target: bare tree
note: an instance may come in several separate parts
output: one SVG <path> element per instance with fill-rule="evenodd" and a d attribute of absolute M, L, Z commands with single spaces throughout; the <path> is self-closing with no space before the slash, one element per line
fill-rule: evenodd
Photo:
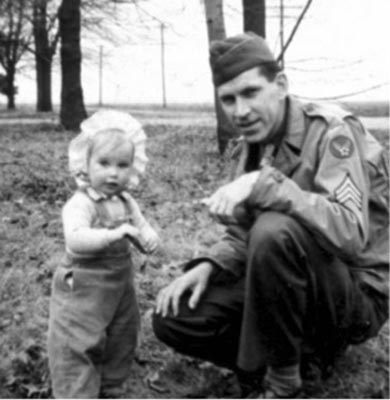
<path fill-rule="evenodd" d="M 56 6 L 52 12 L 48 12 L 48 4 L 51 0 L 32 0 L 32 24 L 35 47 L 34 56 L 35 54 L 36 72 L 37 98 L 37 111 L 52 111 L 52 68 L 53 60 L 59 38 L 59 31 L 57 18 L 58 10 Z"/>
<path fill-rule="evenodd" d="M 205 0 L 205 12 L 209 44 L 214 40 L 220 40 L 225 38 L 226 36 L 223 11 L 223 0 Z M 214 90 L 215 107 L 217 119 L 217 137 L 219 150 L 222 155 L 225 151 L 228 140 L 237 135 L 236 134 L 223 111 L 215 91 Z"/>
<path fill-rule="evenodd" d="M 265 38 L 266 36 L 266 4 L 265 0 L 242 0 L 243 12 L 244 31 L 252 31 Z"/>
<path fill-rule="evenodd" d="M 16 65 L 25 54 L 27 50 L 34 55 L 36 60 L 37 100 L 37 109 L 40 111 L 49 111 L 52 109 L 51 100 L 51 71 L 52 61 L 59 35 L 57 26 L 54 39 L 51 41 L 50 34 L 57 18 L 57 13 L 54 13 L 54 17 L 47 14 L 47 8 L 49 3 L 54 3 L 54 0 L 0 0 L 0 25 L 1 41 L 0 46 L 2 51 L 0 62 L 5 70 L 9 88 L 5 88 L 11 108 L 14 106 L 14 99 L 10 96 L 15 95 L 15 91 L 11 91 L 17 70 Z M 35 48 L 31 46 L 34 40 Z M 57 10 L 59 6 L 54 6 Z"/>
<path fill-rule="evenodd" d="M 5 82 L 2 93 L 7 96 L 7 109 L 15 109 L 15 97 L 16 93 L 15 78 L 17 69 L 17 65 L 26 50 L 30 40 L 29 32 L 25 28 L 27 19 L 26 8 L 26 0 L 2 0 L 0 3 L 0 64 L 5 72 Z"/>
<path fill-rule="evenodd" d="M 31 22 L 33 29 L 35 48 L 32 52 L 34 53 L 36 64 L 37 102 L 37 111 L 52 111 L 52 68 L 53 62 L 60 36 L 58 18 L 58 14 L 59 10 L 57 2 L 53 0 L 31 0 L 32 16 Z M 115 25 L 115 14 L 113 5 L 104 0 L 80 0 L 80 8 L 85 15 L 82 21 L 83 28 L 92 33 L 97 37 L 101 37 L 114 40 L 115 36 L 107 26 L 107 20 L 109 20 L 111 25 Z"/>
<path fill-rule="evenodd" d="M 61 68 L 62 76 L 60 120 L 65 129 L 78 130 L 81 123 L 87 116 L 84 104 L 81 82 L 81 60 L 82 58 L 80 44 L 81 17 L 80 12 L 80 0 L 63 0 L 59 10 L 59 19 L 61 43 Z"/>

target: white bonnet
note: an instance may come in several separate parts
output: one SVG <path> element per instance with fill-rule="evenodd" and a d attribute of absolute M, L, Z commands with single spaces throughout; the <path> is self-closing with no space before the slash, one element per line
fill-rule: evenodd
<path fill-rule="evenodd" d="M 89 185 L 88 172 L 87 167 L 89 150 L 92 143 L 94 135 L 100 131 L 115 129 L 123 131 L 134 144 L 134 160 L 132 166 L 132 172 L 129 178 L 129 185 L 134 186 L 138 184 L 140 174 L 144 173 L 148 159 L 145 153 L 145 146 L 146 136 L 140 123 L 129 114 L 124 112 L 113 110 L 99 110 L 90 117 L 82 122 L 81 127 L 81 133 L 76 136 L 70 143 L 68 151 L 70 173 L 75 178 L 76 182 L 79 187 L 85 187 Z"/>

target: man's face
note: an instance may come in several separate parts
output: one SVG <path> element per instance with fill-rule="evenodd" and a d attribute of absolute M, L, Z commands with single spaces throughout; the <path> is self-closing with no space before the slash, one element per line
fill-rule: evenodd
<path fill-rule="evenodd" d="M 242 73 L 231 80 L 217 87 L 217 93 L 221 103 L 222 107 L 228 118 L 249 143 L 266 143 L 271 141 L 283 121 L 285 104 L 285 100 L 287 93 L 287 79 L 283 73 L 279 73 L 276 77 L 274 81 L 270 82 L 267 78 L 260 74 L 259 68 L 255 67 Z"/>

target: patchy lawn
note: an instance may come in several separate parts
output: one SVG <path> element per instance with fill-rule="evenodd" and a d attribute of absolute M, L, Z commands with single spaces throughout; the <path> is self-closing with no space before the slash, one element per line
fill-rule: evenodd
<path fill-rule="evenodd" d="M 0 398 L 44 398 L 50 396 L 46 349 L 46 336 L 51 277 L 63 251 L 63 243 L 60 212 L 62 206 L 74 188 L 67 172 L 67 145 L 73 135 L 49 124 L 0 126 L 0 317 Z M 155 339 L 151 329 L 151 315 L 157 291 L 180 273 L 177 265 L 197 254 L 201 249 L 214 243 L 220 235 L 222 228 L 213 224 L 203 209 L 195 201 L 212 192 L 224 178 L 224 160 L 219 158 L 212 128 L 194 126 L 146 125 L 150 162 L 146 176 L 134 194 L 148 218 L 160 233 L 164 243 L 164 249 L 147 259 L 146 268 L 141 270 L 145 257 L 137 254 L 139 299 L 142 316 L 142 335 L 132 373 L 126 385 L 126 398 L 144 398 L 237 397 L 239 393 L 236 381 L 229 371 L 217 368 L 207 363 L 178 355 Z M 384 326 L 379 337 L 360 346 L 352 347 L 338 363 L 335 374 L 314 392 L 306 395 L 318 398 L 389 398 L 388 375 L 388 326 Z M 381 131 L 376 133 L 386 145 L 388 133 Z"/>

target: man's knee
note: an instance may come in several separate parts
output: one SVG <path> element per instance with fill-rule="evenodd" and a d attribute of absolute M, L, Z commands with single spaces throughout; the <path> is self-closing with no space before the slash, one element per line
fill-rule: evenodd
<path fill-rule="evenodd" d="M 248 251 L 247 282 L 251 280 L 256 282 L 257 287 L 262 286 L 264 294 L 269 293 L 272 297 L 275 292 L 281 292 L 281 286 L 295 290 L 299 288 L 300 292 L 312 273 L 309 266 L 312 262 L 313 256 L 318 253 L 318 247 L 306 230 L 298 221 L 287 215 L 276 212 L 264 212 L 257 220 L 251 231 L 250 235 Z M 297 285 L 291 285 L 293 281 Z"/>
<path fill-rule="evenodd" d="M 154 313 L 152 319 L 152 325 L 155 336 L 161 341 L 166 344 L 170 346 L 174 346 L 174 340 L 173 340 L 175 336 L 174 331 L 175 331 L 174 326 L 175 325 L 172 320 L 168 317 L 163 317 L 159 314 Z"/>
<path fill-rule="evenodd" d="M 224 367 L 231 368 L 235 365 L 239 337 L 240 325 L 237 320 L 234 324 L 234 316 L 231 321 L 227 321 L 224 325 L 216 318 L 203 316 L 199 314 L 188 318 L 183 318 L 171 316 L 164 317 L 154 313 L 152 322 L 155 335 L 158 339 L 178 352 L 187 355 L 203 359 Z"/>
<path fill-rule="evenodd" d="M 260 214 L 252 228 L 250 234 L 250 247 L 266 246 L 280 245 L 292 240 L 296 242 L 305 235 L 305 230 L 297 220 L 292 217 L 282 213 L 270 211 Z"/>
<path fill-rule="evenodd" d="M 153 313 L 152 325 L 155 335 L 160 341 L 173 348 L 181 352 L 187 352 L 186 347 L 192 342 L 201 338 L 203 330 L 207 331 L 207 326 L 204 321 L 205 320 L 201 315 L 192 317 L 187 315 L 187 316 L 180 315 L 176 317 L 174 315 L 170 314 L 164 317 L 159 314 Z"/>

